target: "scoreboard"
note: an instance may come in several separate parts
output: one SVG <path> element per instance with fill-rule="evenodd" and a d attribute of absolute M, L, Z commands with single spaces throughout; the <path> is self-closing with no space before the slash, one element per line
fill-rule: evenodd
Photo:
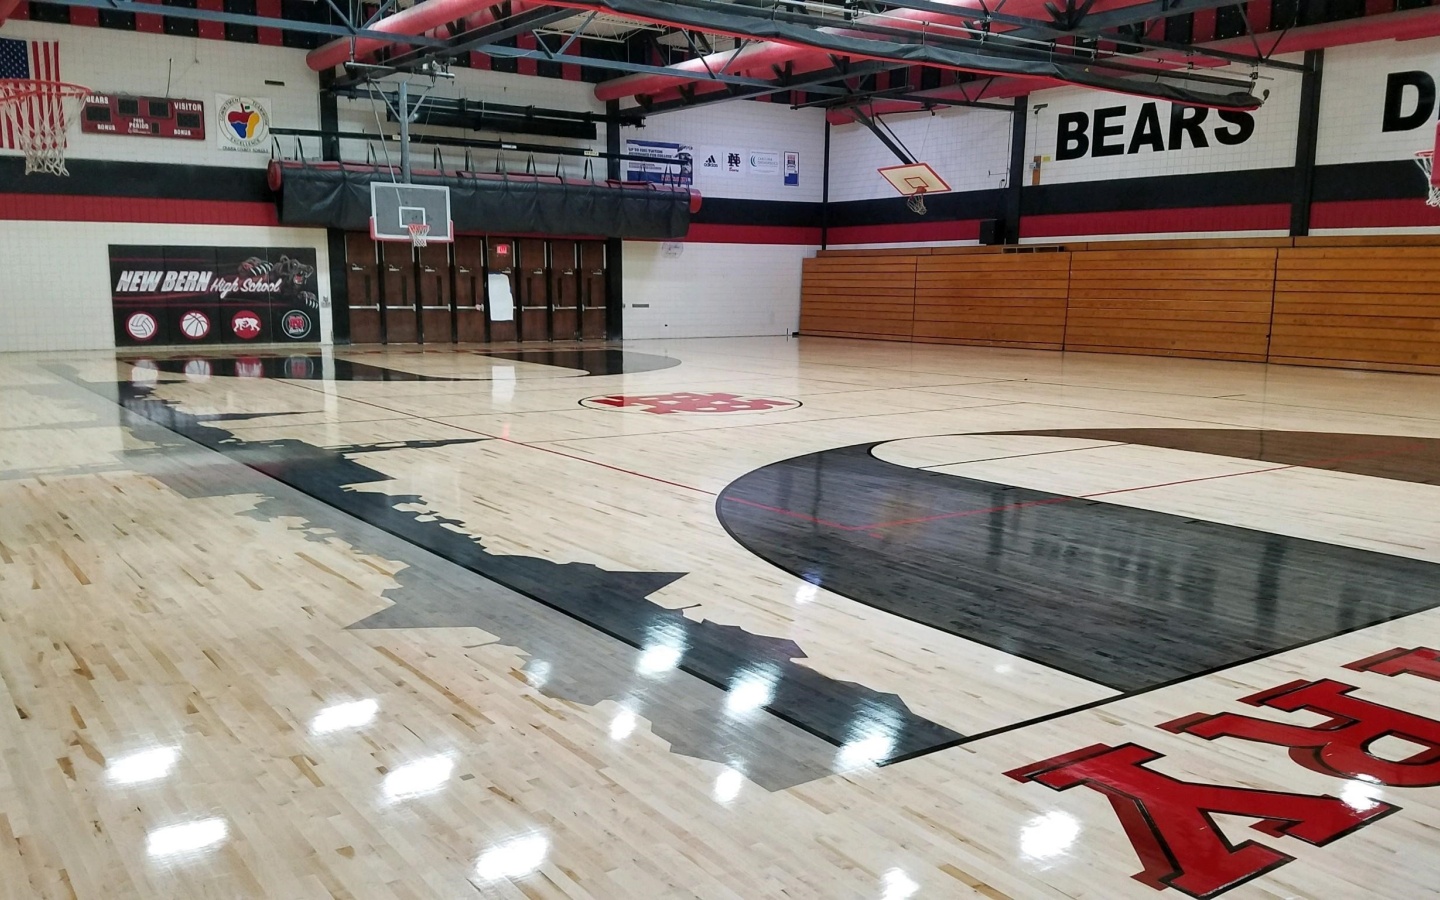
<path fill-rule="evenodd" d="M 203 140 L 205 136 L 204 102 L 195 100 L 117 95 L 91 94 L 86 98 L 81 117 L 81 131 L 86 133 L 146 136 L 190 140 Z"/>

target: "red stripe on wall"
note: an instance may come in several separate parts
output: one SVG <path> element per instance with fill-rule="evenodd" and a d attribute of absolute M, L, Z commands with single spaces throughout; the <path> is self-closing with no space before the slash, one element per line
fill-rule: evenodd
<path fill-rule="evenodd" d="M 827 243 L 833 245 L 866 243 L 934 242 L 947 241 L 976 241 L 979 237 L 979 220 L 922 221 L 908 223 L 834 227 L 827 230 Z"/>
<path fill-rule="evenodd" d="M 521 58 L 517 62 L 517 70 L 520 75 L 533 76 L 537 74 L 537 60 Z M 538 49 L 538 42 L 534 34 L 522 34 L 517 37 L 517 45 L 519 49 L 533 51 Z"/>
<path fill-rule="evenodd" d="M 279 225 L 277 210 L 274 204 L 252 202 L 179 200 L 143 198 L 32 194 L 0 194 L 0 209 L 6 210 L 2 218 L 13 220 L 100 222 L 130 222 L 220 225 Z"/>
<path fill-rule="evenodd" d="M 257 0 L 256 7 L 257 15 L 265 17 L 282 18 L 281 0 Z M 282 45 L 282 34 L 280 29 L 263 27 L 258 29 L 258 42 L 263 45 L 278 46 Z"/>
<path fill-rule="evenodd" d="M 1318 202 L 1312 205 L 1311 227 L 1315 229 L 1356 228 L 1440 227 L 1440 210 L 1426 205 L 1422 191 L 1414 199 Z"/>
<path fill-rule="evenodd" d="M 198 36 L 204 39 L 221 40 L 225 39 L 224 23 L 207 21 L 198 21 Z M 219 12 L 223 12 L 223 0 L 198 0 L 197 6 L 199 9 Z M 77 8 L 72 6 L 72 18 L 74 12 Z"/>
<path fill-rule="evenodd" d="M 820 231 L 819 227 L 692 224 L 684 240 L 688 242 L 705 243 L 777 244 L 793 245 L 818 245 L 820 241 Z"/>
<path fill-rule="evenodd" d="M 99 10 L 96 8 L 72 6 L 70 10 L 70 24 L 75 26 L 98 27 L 99 23 Z M 29 4 L 22 4 L 23 7 Z"/>
<path fill-rule="evenodd" d="M 164 34 L 163 19 L 160 15 L 144 13 L 135 13 L 135 31 L 144 33 L 159 34 Z M 152 3 L 159 6 L 158 0 L 138 0 L 142 3 Z"/>
<path fill-rule="evenodd" d="M 1243 231 L 1256 230 L 1289 230 L 1291 207 L 1287 204 L 1261 204 L 1202 208 L 1188 208 L 1026 216 L 1021 222 L 1021 238 L 1040 238 L 1066 236 Z"/>

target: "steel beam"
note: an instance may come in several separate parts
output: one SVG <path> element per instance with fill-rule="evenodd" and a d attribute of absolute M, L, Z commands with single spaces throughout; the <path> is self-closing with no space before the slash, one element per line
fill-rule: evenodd
<path fill-rule="evenodd" d="M 349 26 L 255 15 L 229 13 L 222 11 L 175 6 L 166 6 L 132 0 L 46 0 L 58 6 L 89 8 L 200 21 L 206 21 L 254 27 L 271 28 L 343 38 L 369 38 L 423 47 L 445 46 L 443 41 L 418 35 L 394 34 Z"/>

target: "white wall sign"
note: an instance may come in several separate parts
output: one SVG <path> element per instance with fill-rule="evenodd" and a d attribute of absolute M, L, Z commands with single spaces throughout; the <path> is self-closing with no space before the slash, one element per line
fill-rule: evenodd
<path fill-rule="evenodd" d="M 725 175 L 735 175 L 742 174 L 745 154 L 743 150 L 731 148 L 712 147 L 701 154 L 700 168 L 702 172 Z"/>
<path fill-rule="evenodd" d="M 754 175 L 768 176 L 778 174 L 780 167 L 780 155 L 778 151 L 768 150 L 749 150 L 747 154 L 747 170 L 749 174 Z"/>
<path fill-rule="evenodd" d="M 223 150 L 264 153 L 270 151 L 270 103 L 269 99 L 217 94 L 215 131 L 217 135 L 217 146 Z"/>
<path fill-rule="evenodd" d="M 1440 85 L 1440 39 L 1356 45 L 1327 49 L 1321 97 L 1317 160 L 1320 165 L 1411 159 L 1417 151 L 1435 148 L 1437 115 L 1440 111 L 1436 88 Z"/>
<path fill-rule="evenodd" d="M 686 144 L 671 142 L 626 139 L 626 156 L 642 156 L 654 161 L 626 160 L 627 175 L 626 180 L 689 186 L 693 183 L 693 162 L 694 148 Z"/>

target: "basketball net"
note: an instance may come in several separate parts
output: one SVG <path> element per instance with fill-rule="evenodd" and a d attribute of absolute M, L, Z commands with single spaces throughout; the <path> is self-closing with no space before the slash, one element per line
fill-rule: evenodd
<path fill-rule="evenodd" d="M 428 237 L 430 230 L 430 225 L 422 223 L 413 223 L 407 225 L 413 248 L 425 248 L 428 244 Z"/>
<path fill-rule="evenodd" d="M 1428 197 L 1426 202 L 1428 206 L 1440 208 L 1440 185 L 1436 185 L 1433 180 L 1433 173 L 1434 151 L 1428 150 L 1418 152 L 1415 157 L 1417 164 L 1425 176 L 1428 188 Z"/>
<path fill-rule="evenodd" d="M 70 125 L 78 119 L 80 109 L 90 90 L 80 85 L 27 79 L 0 79 L 0 117 L 15 136 L 16 146 L 25 156 L 25 174 L 44 173 L 63 176 L 69 174 L 65 165 L 66 133 Z"/>
<path fill-rule="evenodd" d="M 910 196 L 906 200 L 907 207 L 913 212 L 921 216 L 925 215 L 927 211 L 924 200 L 924 195 L 927 189 L 922 185 Z"/>

